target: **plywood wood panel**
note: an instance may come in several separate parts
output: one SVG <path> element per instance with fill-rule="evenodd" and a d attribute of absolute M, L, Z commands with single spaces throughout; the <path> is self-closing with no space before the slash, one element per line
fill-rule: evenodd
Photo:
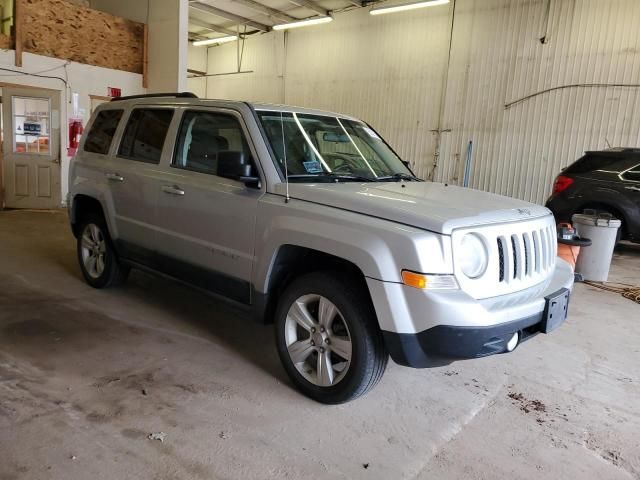
<path fill-rule="evenodd" d="M 65 0 L 18 0 L 22 6 L 24 51 L 69 60 L 81 63 L 138 73 L 143 72 L 143 59 L 144 25 L 105 13 L 79 6 Z"/>
<path fill-rule="evenodd" d="M 6 50 L 13 49 L 13 42 L 12 37 L 9 36 L 4 34 L 0 34 L 0 49 L 4 49 Z"/>

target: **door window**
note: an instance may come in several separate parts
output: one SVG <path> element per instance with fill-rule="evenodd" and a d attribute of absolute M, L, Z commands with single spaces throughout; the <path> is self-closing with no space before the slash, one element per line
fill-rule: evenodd
<path fill-rule="evenodd" d="M 208 174 L 217 175 L 217 162 L 219 153 L 231 151 L 244 153 L 245 158 L 251 158 L 251 154 L 240 124 L 235 116 L 227 114 L 210 112 L 186 111 L 181 123 L 173 166 Z"/>
<path fill-rule="evenodd" d="M 136 109 L 131 114 L 118 152 L 119 156 L 138 161 L 157 164 L 159 163 L 166 135 L 173 116 L 173 109 Z"/>
<path fill-rule="evenodd" d="M 13 135 L 13 153 L 50 155 L 50 101 L 48 98 L 26 97 L 13 96 L 12 101 L 13 123 L 14 128 Z"/>
<path fill-rule="evenodd" d="M 623 173 L 625 174 L 622 175 L 622 179 L 625 180 L 629 181 L 640 182 L 640 165 L 638 165 Z"/>
<path fill-rule="evenodd" d="M 104 110 L 98 113 L 87 135 L 84 146 L 84 151 L 101 154 L 107 154 L 124 110 Z"/>

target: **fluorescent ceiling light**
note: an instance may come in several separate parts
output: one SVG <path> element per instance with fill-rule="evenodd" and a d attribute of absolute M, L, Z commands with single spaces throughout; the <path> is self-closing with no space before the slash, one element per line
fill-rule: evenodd
<path fill-rule="evenodd" d="M 226 37 L 221 37 L 208 39 L 204 40 L 200 40 L 192 42 L 192 46 L 203 46 L 208 45 L 225 43 L 235 41 L 239 38 L 236 36 L 224 36 Z"/>
<path fill-rule="evenodd" d="M 289 23 L 281 24 L 273 26 L 273 30 L 281 30 L 319 24 L 331 22 L 333 18 L 329 16 L 319 17 Z"/>
<path fill-rule="evenodd" d="M 423 1 L 396 5 L 382 6 L 371 9 L 369 13 L 372 15 L 376 15 L 417 9 L 427 7 L 448 4 L 451 0 L 425 0 Z"/>

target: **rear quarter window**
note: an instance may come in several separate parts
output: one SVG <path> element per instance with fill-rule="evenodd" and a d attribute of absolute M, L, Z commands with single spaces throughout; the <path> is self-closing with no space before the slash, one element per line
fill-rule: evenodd
<path fill-rule="evenodd" d="M 584 174 L 601 170 L 610 171 L 622 171 L 621 164 L 624 163 L 624 159 L 616 156 L 606 155 L 594 155 L 590 154 L 584 156 L 572 164 L 563 171 L 563 173 L 572 174 Z"/>
<path fill-rule="evenodd" d="M 174 109 L 150 109 L 140 108 L 132 111 L 130 116 L 120 145 L 118 154 L 123 157 L 133 160 L 150 163 L 158 164 L 160 159 L 166 136 L 174 113 Z"/>
<path fill-rule="evenodd" d="M 622 176 L 622 179 L 628 181 L 636 182 L 640 182 L 640 164 L 639 164 L 625 172 Z"/>
<path fill-rule="evenodd" d="M 87 135 L 84 145 L 84 151 L 104 155 L 108 153 L 110 147 L 118 125 L 123 114 L 123 110 L 113 110 L 103 110 L 98 113 Z"/>

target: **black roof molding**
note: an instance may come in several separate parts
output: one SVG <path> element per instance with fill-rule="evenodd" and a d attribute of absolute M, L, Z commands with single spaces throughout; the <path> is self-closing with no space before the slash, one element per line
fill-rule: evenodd
<path fill-rule="evenodd" d="M 627 154 L 640 154 L 640 148 L 628 147 L 614 147 L 609 149 L 599 150 L 589 150 L 584 152 L 587 154 L 598 154 L 603 155 L 601 154 L 616 156 L 614 155 Z"/>
<path fill-rule="evenodd" d="M 173 98 L 199 98 L 194 93 L 190 92 L 171 92 L 169 93 L 156 93 L 135 95 L 119 97 L 112 98 L 111 102 L 116 101 L 120 101 L 133 99 L 154 98 L 170 97 Z"/>

